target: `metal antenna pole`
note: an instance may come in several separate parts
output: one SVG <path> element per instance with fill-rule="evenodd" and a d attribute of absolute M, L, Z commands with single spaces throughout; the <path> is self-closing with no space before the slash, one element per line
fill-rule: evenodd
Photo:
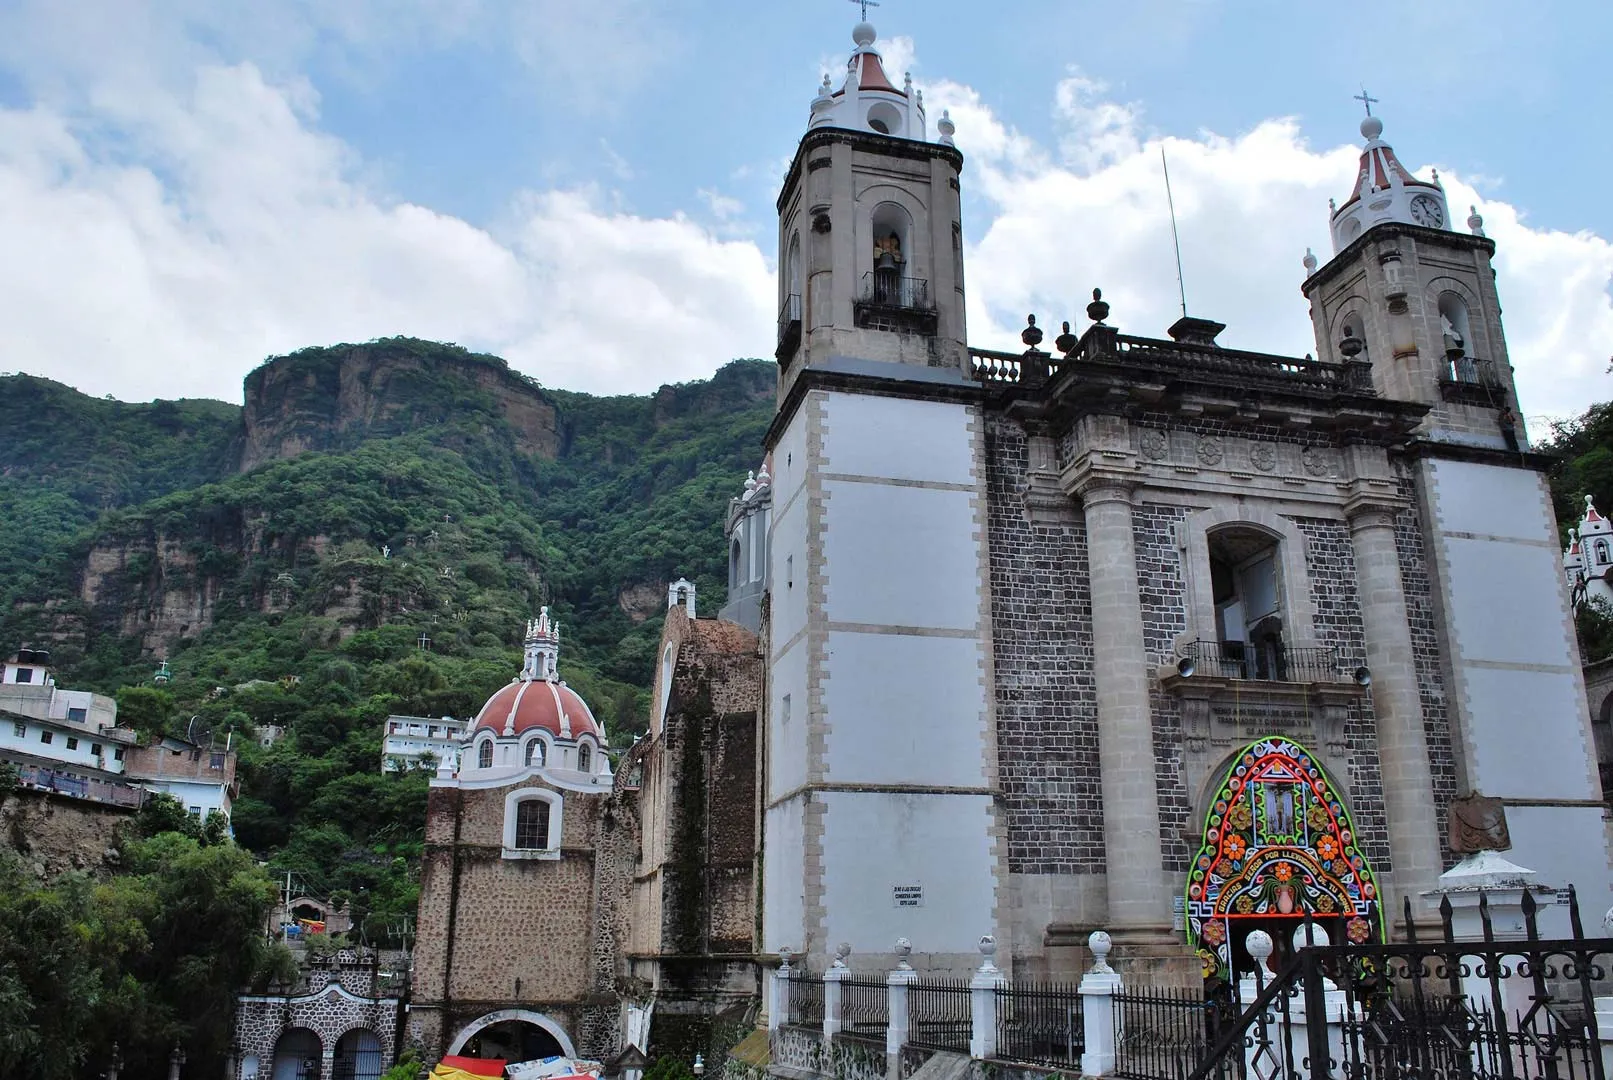
<path fill-rule="evenodd" d="M 1184 318 L 1188 315 L 1185 297 L 1185 287 L 1177 223 L 1165 149 L 1162 142 L 1160 149 L 1172 229 L 1173 243 L 1175 253 L 1181 310 Z"/>

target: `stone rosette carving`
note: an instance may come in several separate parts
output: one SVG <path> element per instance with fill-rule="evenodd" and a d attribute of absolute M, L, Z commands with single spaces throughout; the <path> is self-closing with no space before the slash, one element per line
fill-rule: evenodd
<path fill-rule="evenodd" d="M 1307 446 L 1303 449 L 1301 455 L 1302 464 L 1307 474 L 1316 477 L 1325 476 L 1330 470 L 1329 456 L 1320 448 Z"/>
<path fill-rule="evenodd" d="M 1167 433 L 1158 429 L 1144 429 L 1140 436 L 1140 447 L 1144 456 L 1156 461 L 1165 459 L 1169 450 L 1169 441 Z"/>
<path fill-rule="evenodd" d="M 1275 469 L 1277 461 L 1277 452 L 1274 445 L 1267 443 L 1256 443 L 1251 448 L 1249 453 L 1251 465 L 1261 472 L 1271 472 Z"/>
<path fill-rule="evenodd" d="M 1221 463 L 1224 457 L 1224 447 L 1221 439 L 1216 436 L 1205 436 L 1199 440 L 1196 450 L 1196 456 L 1201 463 L 1208 466 L 1212 466 Z"/>

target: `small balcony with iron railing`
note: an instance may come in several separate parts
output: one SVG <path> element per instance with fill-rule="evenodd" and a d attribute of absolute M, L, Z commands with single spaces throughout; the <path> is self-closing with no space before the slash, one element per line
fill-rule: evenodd
<path fill-rule="evenodd" d="M 897 268 L 874 269 L 863 275 L 854 309 L 855 322 L 859 327 L 914 333 L 932 334 L 936 332 L 937 314 L 927 279 L 905 276 Z"/>
<path fill-rule="evenodd" d="M 1329 647 L 1290 647 L 1277 638 L 1256 642 L 1200 640 L 1186 642 L 1178 646 L 1175 662 L 1161 669 L 1160 678 L 1166 688 L 1179 693 L 1217 696 L 1223 693 L 1277 697 L 1324 697 L 1328 699 L 1349 699 L 1362 697 L 1371 683 L 1370 671 L 1364 666 L 1346 664 L 1337 649 Z"/>
<path fill-rule="evenodd" d="M 785 297 L 778 314 L 778 342 L 775 354 L 776 360 L 781 364 L 786 363 L 799 347 L 802 334 L 802 296 L 797 293 L 791 293 Z"/>
<path fill-rule="evenodd" d="M 1457 354 L 1447 353 L 1439 379 L 1442 396 L 1447 400 L 1497 408 L 1506 403 L 1506 387 L 1497 364 L 1492 360 Z"/>

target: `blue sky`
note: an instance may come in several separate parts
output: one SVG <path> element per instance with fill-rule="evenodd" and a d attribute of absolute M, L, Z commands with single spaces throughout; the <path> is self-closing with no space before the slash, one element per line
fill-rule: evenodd
<path fill-rule="evenodd" d="M 0 0 L 0 369 L 48 374 L 88 391 L 135 399 L 190 394 L 238 399 L 240 377 L 266 355 L 307 345 L 409 332 L 496 351 L 549 385 L 634 393 L 708 373 L 730 357 L 771 352 L 773 200 L 821 72 L 842 65 L 858 9 L 844 0 L 718 2 L 417 0 L 275 3 Z M 1192 309 L 1228 322 L 1230 345 L 1299 353 L 1311 348 L 1298 262 L 1308 245 L 1327 258 L 1326 201 L 1349 187 L 1364 82 L 1403 161 L 1416 171 L 1438 166 L 1459 222 L 1476 201 L 1497 244 L 1503 303 L 1527 415 L 1562 414 L 1611 396 L 1604 370 L 1613 347 L 1613 212 L 1602 192 L 1613 151 L 1601 133 L 1613 102 L 1604 56 L 1613 40 L 1613 4 L 1550 2 L 1525 19 L 1518 4 L 1333 5 L 1187 0 L 1135 2 L 889 0 L 871 13 L 893 74 L 910 67 L 932 108 L 952 107 L 964 156 L 971 339 L 1006 346 L 1030 309 L 1047 325 L 1075 316 L 1089 287 L 1102 284 L 1126 330 L 1157 335 L 1169 321 L 1176 286 L 1157 164 L 1161 142 L 1171 155 Z"/>

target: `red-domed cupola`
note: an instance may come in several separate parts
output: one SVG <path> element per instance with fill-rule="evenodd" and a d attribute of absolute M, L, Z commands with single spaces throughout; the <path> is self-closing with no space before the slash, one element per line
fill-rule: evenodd
<path fill-rule="evenodd" d="M 1395 221 L 1437 229 L 1449 229 L 1449 213 L 1445 194 L 1435 172 L 1433 181 L 1418 180 L 1400 163 L 1392 147 L 1382 140 L 1383 124 L 1380 118 L 1369 113 L 1359 128 L 1365 140 L 1354 188 L 1343 203 L 1334 207 L 1332 215 L 1332 235 L 1335 253 L 1344 249 L 1365 231 L 1382 222 Z"/>
<path fill-rule="evenodd" d="M 560 740 L 576 740 L 587 734 L 602 744 L 603 736 L 586 703 L 558 678 L 559 624 L 551 619 L 545 606 L 537 619 L 528 621 L 523 666 L 518 678 L 491 695 L 474 720 L 473 733 L 486 730 L 501 738 L 517 737 L 540 728 Z"/>

